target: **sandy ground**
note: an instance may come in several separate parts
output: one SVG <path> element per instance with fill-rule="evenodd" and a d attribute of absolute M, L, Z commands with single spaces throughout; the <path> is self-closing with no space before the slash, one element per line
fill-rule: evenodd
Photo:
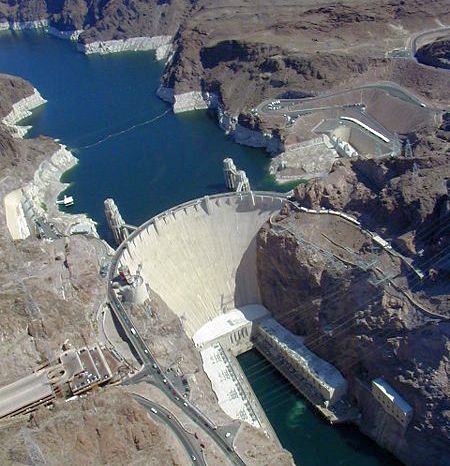
<path fill-rule="evenodd" d="M 17 189 L 6 195 L 4 199 L 6 220 L 7 226 L 13 240 L 18 240 L 27 238 L 30 234 L 21 204 L 22 194 L 22 189 Z"/>

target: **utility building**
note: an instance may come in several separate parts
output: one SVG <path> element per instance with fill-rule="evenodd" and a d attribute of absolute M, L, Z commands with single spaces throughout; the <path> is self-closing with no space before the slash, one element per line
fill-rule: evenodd
<path fill-rule="evenodd" d="M 406 428 L 412 417 L 413 413 L 413 409 L 382 377 L 372 380 L 372 393 L 374 397 L 382 406 L 385 411 L 393 417 Z"/>
<path fill-rule="evenodd" d="M 258 339 L 278 353 L 286 361 L 290 364 L 291 368 L 307 381 L 310 387 L 317 395 L 321 397 L 325 406 L 330 406 L 341 399 L 345 394 L 347 390 L 347 382 L 338 370 L 332 365 L 326 361 L 320 358 L 306 347 L 303 342 L 303 338 L 294 334 L 285 328 L 274 319 L 270 317 L 262 319 L 258 324 Z M 257 347 L 262 344 L 257 342 Z"/>

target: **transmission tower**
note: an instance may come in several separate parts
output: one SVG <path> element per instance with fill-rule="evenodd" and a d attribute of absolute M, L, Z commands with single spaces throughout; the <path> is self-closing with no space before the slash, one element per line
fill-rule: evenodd
<path fill-rule="evenodd" d="M 47 463 L 38 445 L 35 441 L 30 434 L 29 430 L 22 427 L 20 431 L 24 439 L 24 442 L 28 452 L 30 463 L 33 466 L 47 465 Z"/>
<path fill-rule="evenodd" d="M 377 144 L 375 150 L 375 154 L 376 158 L 380 158 L 382 155 L 382 150 L 379 144 Z"/>
<path fill-rule="evenodd" d="M 394 136 L 392 140 L 392 150 L 391 155 L 394 157 L 396 157 L 400 155 L 401 151 L 401 143 L 399 137 L 397 133 L 394 133 Z"/>
<path fill-rule="evenodd" d="M 409 140 L 410 139 L 407 139 L 405 145 L 404 149 L 404 153 L 406 158 L 411 158 L 413 157 L 413 153 L 412 146 Z"/>

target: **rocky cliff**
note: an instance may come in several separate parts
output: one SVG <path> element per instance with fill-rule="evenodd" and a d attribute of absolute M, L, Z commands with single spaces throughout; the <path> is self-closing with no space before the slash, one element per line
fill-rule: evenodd
<path fill-rule="evenodd" d="M 406 272 L 399 262 L 385 253 L 373 253 L 369 240 L 358 228 L 332 216 L 302 213 L 287 208 L 271 225 L 265 225 L 258 237 L 258 277 L 264 305 L 273 312 L 276 318 L 295 333 L 306 336 L 305 343 L 320 356 L 333 363 L 348 380 L 350 396 L 361 412 L 360 429 L 391 451 L 408 465 L 446 465 L 450 456 L 448 399 L 450 395 L 449 379 L 450 315 L 446 300 L 448 289 L 425 285 L 416 294 L 412 290 L 419 280 Z M 414 417 L 406 430 L 373 399 L 370 392 L 370 381 L 381 376 L 398 391 L 414 409 Z M 434 293 L 435 305 L 420 300 L 423 292 Z M 443 314 L 444 318 L 436 318 L 421 309 L 422 305 Z"/>
<path fill-rule="evenodd" d="M 439 253 L 440 248 L 444 253 L 447 242 L 449 216 L 447 207 L 449 192 L 448 179 L 450 175 L 448 132 L 448 118 L 444 115 L 441 125 L 434 134 L 425 134 L 418 140 L 410 157 L 404 155 L 397 158 L 390 158 L 366 160 L 343 160 L 335 164 L 331 173 L 322 180 L 315 180 L 298 186 L 295 191 L 295 199 L 302 204 L 311 208 L 328 208 L 347 211 L 357 216 L 365 226 L 391 239 L 402 252 L 415 258 L 418 264 Z M 438 263 L 438 267 L 444 267 L 444 263 Z"/>
<path fill-rule="evenodd" d="M 450 36 L 442 37 L 431 43 L 423 46 L 417 51 L 416 56 L 417 60 L 422 63 L 428 65 L 432 66 L 446 69 L 450 69 Z"/>

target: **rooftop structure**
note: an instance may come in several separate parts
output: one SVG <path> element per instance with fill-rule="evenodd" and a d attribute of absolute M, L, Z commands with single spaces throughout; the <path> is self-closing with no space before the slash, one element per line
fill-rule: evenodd
<path fill-rule="evenodd" d="M 48 403 L 64 392 L 76 395 L 108 381 L 112 378 L 113 374 L 100 347 L 95 346 L 91 349 L 85 348 L 79 350 L 71 349 L 63 352 L 54 364 L 22 378 L 0 389 L 0 418 L 13 416 L 32 411 L 40 405 Z M 63 385 L 68 386 L 70 390 L 61 390 Z"/>
<path fill-rule="evenodd" d="M 255 411 L 251 405 L 243 388 L 225 352 L 219 343 L 215 344 L 201 351 L 201 355 L 205 371 L 210 379 L 213 389 L 217 396 L 219 405 L 232 419 L 238 419 L 256 427 L 261 427 L 261 424 Z"/>
<path fill-rule="evenodd" d="M 347 387 L 347 382 L 336 368 L 326 361 L 320 358 L 306 347 L 303 342 L 303 338 L 294 334 L 285 328 L 271 317 L 267 317 L 258 322 L 258 331 L 265 341 L 269 343 L 282 353 L 282 354 L 297 371 L 301 372 L 302 376 L 308 381 L 323 398 L 327 402 L 331 404 L 336 402 L 346 393 Z"/>
<path fill-rule="evenodd" d="M 97 346 L 90 349 L 84 348 L 77 350 L 69 350 L 63 353 L 60 357 L 70 388 L 73 394 L 78 394 L 90 389 L 94 386 L 109 381 L 112 377 L 112 373 L 105 359 L 101 349 Z"/>
<path fill-rule="evenodd" d="M 196 346 L 202 348 L 209 346 L 213 342 L 219 341 L 225 349 L 229 349 L 235 354 L 239 354 L 251 348 L 250 340 L 253 323 L 269 315 L 269 311 L 262 305 L 253 304 L 241 307 L 240 309 L 234 309 L 224 314 L 219 315 L 198 329 L 193 336 L 193 340 Z"/>
<path fill-rule="evenodd" d="M 14 382 L 4 387 L 0 388 L 0 419 L 6 416 L 17 415 L 33 407 L 46 401 L 49 401 L 55 397 L 54 392 L 46 371 L 43 370 L 39 372 L 33 373 Z"/>
<path fill-rule="evenodd" d="M 401 424 L 405 427 L 407 426 L 413 414 L 413 408 L 397 393 L 395 389 L 391 386 L 381 377 L 372 381 L 372 393 L 375 398 L 382 406 L 385 411 L 396 419 Z"/>

